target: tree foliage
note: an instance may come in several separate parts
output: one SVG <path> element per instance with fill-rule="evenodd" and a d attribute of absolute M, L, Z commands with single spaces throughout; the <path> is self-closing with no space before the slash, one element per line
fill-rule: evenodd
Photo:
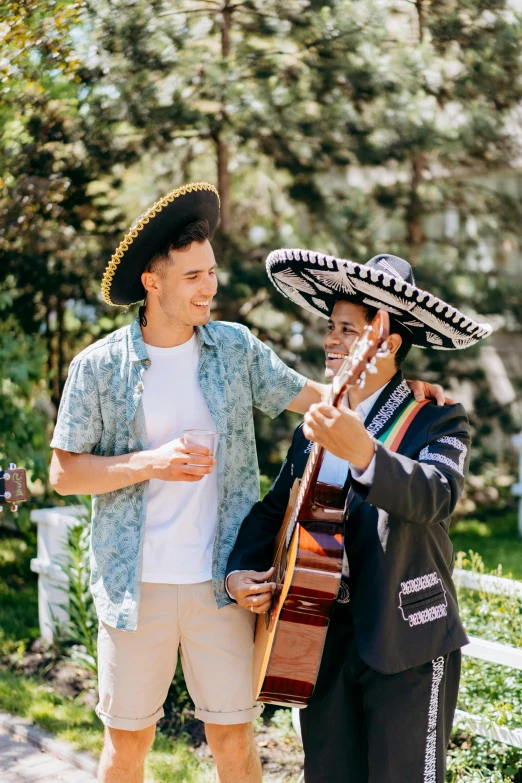
<path fill-rule="evenodd" d="M 0 213 L 2 217 L 0 236 L 2 309 L 5 315 L 12 313 L 26 334 L 41 334 L 47 346 L 47 374 L 50 395 L 54 405 L 58 404 L 68 363 L 88 329 L 88 318 L 78 317 L 81 307 L 68 316 L 67 311 L 74 303 L 95 302 L 96 280 L 103 268 L 98 256 L 115 215 L 107 217 L 107 193 L 111 185 L 106 176 L 107 160 L 114 160 L 109 144 L 105 150 L 99 141 L 103 134 L 103 123 L 93 129 L 94 113 L 90 112 L 86 102 L 88 86 L 79 72 L 80 64 L 73 33 L 79 23 L 81 3 L 54 0 L 30 2 L 4 3 L 7 21 L 3 25 L 2 93 L 3 101 L 0 113 Z"/>
<path fill-rule="evenodd" d="M 41 330 L 47 342 L 51 395 L 57 403 L 69 358 L 90 338 L 113 327 L 120 317 L 102 307 L 96 294 L 101 271 L 124 223 L 120 207 L 129 221 L 161 193 L 194 178 L 217 182 L 222 200 L 222 221 L 215 245 L 221 268 L 216 317 L 245 322 L 305 373 L 321 376 L 321 325 L 270 290 L 262 263 L 267 251 L 281 245 L 308 246 L 363 262 L 382 250 L 403 255 L 413 263 L 418 282 L 468 311 L 505 313 L 512 324 L 520 324 L 521 285 L 508 277 L 519 248 L 520 199 L 498 173 L 511 170 L 519 154 L 518 110 L 522 87 L 521 59 L 522 20 L 507 0 L 392 0 L 175 0 L 94 0 L 45 2 L 3 3 L 13 21 L 3 27 L 8 51 L 2 66 L 7 99 L 0 113 L 2 215 L 0 288 L 27 332 Z M 509 411 L 495 408 L 473 349 L 457 359 L 431 351 L 411 356 L 416 371 L 447 382 L 452 377 L 468 377 L 478 390 L 476 426 L 497 414 L 509 419 Z M 278 448 L 269 445 L 267 423 L 258 422 L 263 469 L 273 472 L 286 442 L 289 424 L 284 419 L 276 424 Z"/>

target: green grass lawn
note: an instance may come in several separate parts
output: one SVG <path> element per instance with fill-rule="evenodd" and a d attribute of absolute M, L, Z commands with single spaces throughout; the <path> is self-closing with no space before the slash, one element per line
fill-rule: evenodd
<path fill-rule="evenodd" d="M 78 749 L 90 752 L 97 757 L 101 752 L 103 733 L 102 724 L 93 711 L 73 700 L 60 695 L 48 685 L 33 678 L 21 676 L 0 669 L 0 711 L 4 711 L 27 718 L 44 729 L 54 734 L 57 738 L 70 743 Z M 148 757 L 146 771 L 148 780 L 158 783 L 210 783 L 215 779 L 210 766 L 198 760 L 183 737 L 174 742 L 157 733 L 153 748 Z"/>
<path fill-rule="evenodd" d="M 514 578 L 522 579 L 522 539 L 518 538 L 517 529 L 517 515 L 515 511 L 510 510 L 489 516 L 485 522 L 477 519 L 466 519 L 453 523 L 450 533 L 455 550 L 467 553 L 471 550 L 479 554 L 483 559 L 486 573 L 497 568 L 501 564 L 504 575 L 511 574 Z"/>
<path fill-rule="evenodd" d="M 22 676 L 0 668 L 0 711 L 6 711 L 27 718 L 64 741 L 69 742 L 77 748 L 99 755 L 102 746 L 103 728 L 95 713 L 73 699 L 69 699 L 54 691 L 50 685 L 36 678 Z M 16 653 L 23 653 L 39 635 L 38 612 L 37 576 L 30 571 L 30 560 L 34 555 L 34 542 L 28 544 L 24 537 L 12 531 L 0 529 L 0 657 Z M 174 742 L 158 733 L 147 763 L 147 778 L 156 783 L 209 783 L 216 779 L 209 765 L 198 760 L 191 751 L 187 741 L 183 736 Z"/>
<path fill-rule="evenodd" d="M 30 560 L 35 554 L 31 545 L 23 538 L 10 531 L 0 529 L 0 656 L 20 650 L 22 652 L 39 636 L 37 576 L 30 571 Z"/>

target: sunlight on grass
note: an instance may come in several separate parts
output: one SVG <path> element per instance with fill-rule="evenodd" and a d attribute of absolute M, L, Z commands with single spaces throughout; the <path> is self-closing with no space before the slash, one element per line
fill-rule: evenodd
<path fill-rule="evenodd" d="M 462 520 L 456 523 L 452 526 L 452 530 L 455 535 L 460 534 L 477 536 L 481 538 L 488 538 L 493 535 L 491 525 L 487 523 L 473 519 L 471 520 Z"/>
<path fill-rule="evenodd" d="M 147 760 L 146 769 L 146 776 L 152 780 L 173 783 L 215 783 L 215 774 L 211 766 L 199 761 L 193 753 L 181 739 L 174 742 L 157 734 L 152 750 Z"/>
<path fill-rule="evenodd" d="M 94 712 L 72 700 L 68 700 L 55 692 L 49 686 L 27 677 L 23 677 L 6 671 L 0 671 L 0 710 L 9 712 L 31 720 L 42 728 L 52 733 L 60 739 L 69 742 L 79 749 L 99 754 L 102 744 L 102 727 Z"/>
<path fill-rule="evenodd" d="M 517 579 L 522 579 L 522 543 L 518 537 L 517 526 L 517 514 L 513 510 L 502 514 L 492 516 L 485 521 L 480 521 L 474 518 L 459 520 L 453 523 L 450 530 L 450 534 L 455 552 L 472 550 L 479 553 L 483 560 L 486 572 L 496 569 L 498 565 L 502 564 L 504 576 L 510 574 Z"/>
<path fill-rule="evenodd" d="M 0 711 L 9 712 L 30 720 L 43 729 L 52 733 L 59 739 L 68 742 L 76 748 L 99 756 L 102 746 L 103 726 L 93 711 L 72 700 L 53 692 L 49 686 L 31 678 L 16 675 L 8 671 L 0 670 Z M 158 734 L 147 761 L 147 779 L 156 783 L 212 783 L 215 779 L 211 767 L 198 759 L 184 740 L 171 741 Z"/>

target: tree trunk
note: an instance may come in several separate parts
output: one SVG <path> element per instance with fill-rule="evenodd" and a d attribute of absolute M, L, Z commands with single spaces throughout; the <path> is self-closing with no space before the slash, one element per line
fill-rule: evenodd
<path fill-rule="evenodd" d="M 193 146 L 190 140 L 188 139 L 185 153 L 181 162 L 182 180 L 184 182 L 191 182 L 191 165 L 193 161 L 194 157 L 194 151 Z"/>
<path fill-rule="evenodd" d="M 410 201 L 406 212 L 407 232 L 406 239 L 409 249 L 410 256 L 409 260 L 412 265 L 418 263 L 420 255 L 420 250 L 423 240 L 422 218 L 423 218 L 422 202 L 419 193 L 419 188 L 423 181 L 423 172 L 425 164 L 425 155 L 418 150 L 414 155 L 411 165 L 411 176 Z M 424 10 L 423 6 L 424 0 L 416 0 L 415 5 L 417 14 L 419 43 L 423 42 L 423 32 Z"/>
<path fill-rule="evenodd" d="M 222 139 L 221 135 L 222 131 L 219 131 L 215 137 L 216 150 L 217 154 L 218 187 L 221 203 L 221 230 L 224 235 L 230 233 L 231 219 L 230 184 L 229 161 L 229 155 L 228 144 Z"/>
<path fill-rule="evenodd" d="M 66 300 L 62 298 L 58 301 L 57 314 L 57 341 L 56 352 L 57 356 L 56 367 L 56 376 L 57 404 L 59 404 L 65 383 L 64 372 L 64 349 L 65 337 L 64 320 L 66 305 Z"/>
<path fill-rule="evenodd" d="M 406 239 L 410 253 L 409 261 L 413 265 L 419 262 L 420 250 L 423 240 L 422 217 L 423 217 L 422 202 L 418 190 L 423 181 L 423 172 L 425 160 L 425 155 L 421 152 L 416 152 L 412 161 L 410 200 L 406 213 L 407 231 Z"/>
<path fill-rule="evenodd" d="M 230 54 L 230 32 L 232 17 L 232 8 L 230 7 L 228 2 L 226 2 L 222 11 L 221 34 L 222 49 L 221 54 L 223 58 L 227 58 Z"/>
<path fill-rule="evenodd" d="M 223 137 L 223 129 L 226 122 L 226 114 L 225 105 L 221 106 L 221 126 L 214 136 L 217 158 L 218 187 L 221 203 L 221 230 L 224 235 L 230 233 L 231 223 L 231 206 L 229 160 L 229 149 L 228 144 Z M 226 1 L 222 12 L 221 25 L 221 54 L 224 68 L 228 67 L 226 60 L 230 54 L 230 31 L 232 19 L 232 10 Z"/>
<path fill-rule="evenodd" d="M 424 0 L 416 0 L 415 5 L 417 13 L 418 27 L 419 42 L 423 43 L 423 34 L 424 12 Z"/>
<path fill-rule="evenodd" d="M 46 312 L 45 319 L 46 325 L 45 340 L 47 348 L 47 383 L 49 395 L 52 397 L 52 387 L 53 367 L 53 350 L 51 324 L 51 311 L 52 309 L 50 303 L 46 306 Z"/>

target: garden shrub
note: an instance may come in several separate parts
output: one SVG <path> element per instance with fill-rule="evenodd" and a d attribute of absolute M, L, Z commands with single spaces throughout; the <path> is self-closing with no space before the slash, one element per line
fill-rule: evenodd
<path fill-rule="evenodd" d="M 463 656 L 462 672 L 458 708 L 510 729 L 522 729 L 522 671 Z M 465 726 L 455 725 L 448 761 L 447 783 L 522 783 L 522 753 L 520 749 L 492 741 L 467 732 Z M 522 597 L 505 594 L 499 595 L 462 588 L 458 590 L 461 613 L 466 629 L 470 635 L 517 647 L 522 647 Z M 470 551 L 468 557 L 459 552 L 456 564 L 459 568 L 467 568 L 479 573 L 485 573 L 484 565 L 479 555 Z M 497 576 L 502 576 L 502 570 L 499 566 L 493 573 Z"/>

